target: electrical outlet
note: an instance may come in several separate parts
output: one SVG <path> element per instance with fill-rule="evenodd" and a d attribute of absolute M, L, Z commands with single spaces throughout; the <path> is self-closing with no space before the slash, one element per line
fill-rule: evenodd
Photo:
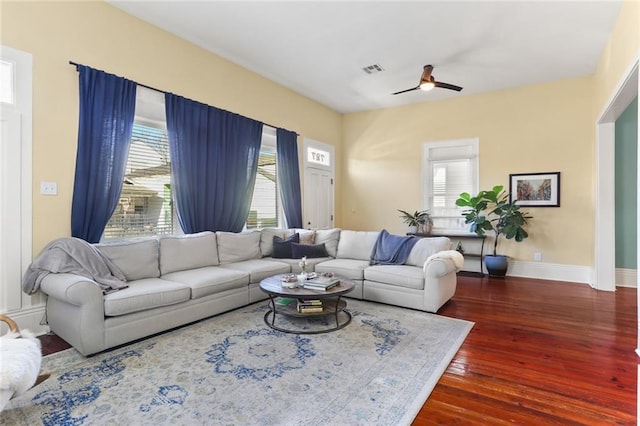
<path fill-rule="evenodd" d="M 534 260 L 537 261 L 541 261 L 541 257 L 542 257 L 540 252 L 535 252 L 534 255 Z"/>
<path fill-rule="evenodd" d="M 57 183 L 55 182 L 40 182 L 40 194 L 45 195 L 57 195 Z"/>

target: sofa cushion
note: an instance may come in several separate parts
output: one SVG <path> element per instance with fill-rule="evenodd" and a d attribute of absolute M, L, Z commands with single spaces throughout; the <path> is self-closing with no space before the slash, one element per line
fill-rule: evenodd
<path fill-rule="evenodd" d="M 276 260 L 256 259 L 220 265 L 221 267 L 240 271 L 249 274 L 250 283 L 257 283 L 266 278 L 274 275 L 288 273 L 290 272 L 290 265 Z"/>
<path fill-rule="evenodd" d="M 364 260 L 369 261 L 375 244 L 379 234 L 379 231 L 357 231 L 343 230 L 340 235 L 337 252 L 337 257 L 340 258 Z"/>
<path fill-rule="evenodd" d="M 265 228 L 261 230 L 260 247 L 261 255 L 264 257 L 272 255 L 273 251 L 273 237 L 276 236 L 283 238 L 288 234 L 288 230 L 284 229 L 276 228 Z"/>
<path fill-rule="evenodd" d="M 273 249 L 272 258 L 292 258 L 292 254 L 291 243 L 299 243 L 299 235 L 300 234 L 296 233 L 284 239 L 274 235 L 273 240 Z"/>
<path fill-rule="evenodd" d="M 341 229 L 337 228 L 321 230 L 316 230 L 315 239 L 315 244 L 325 243 L 325 247 L 329 256 L 336 257 L 337 253 L 337 249 L 341 231 Z"/>
<path fill-rule="evenodd" d="M 215 266 L 219 264 L 217 247 L 216 234 L 209 231 L 181 236 L 168 236 L 160 238 L 160 267 L 161 275 L 165 275 L 173 272 L 209 266 Z"/>
<path fill-rule="evenodd" d="M 106 316 L 117 316 L 174 304 L 186 301 L 190 298 L 191 290 L 187 285 L 158 278 L 146 278 L 130 282 L 129 287 L 115 292 L 109 293 L 104 296 L 104 308 Z"/>
<path fill-rule="evenodd" d="M 163 279 L 179 282 L 191 287 L 191 299 L 195 299 L 201 297 L 231 289 L 246 287 L 249 283 L 249 274 L 245 272 L 213 266 L 199 268 L 188 270 L 180 271 L 169 274 L 163 276 Z"/>
<path fill-rule="evenodd" d="M 450 249 L 450 240 L 446 237 L 429 237 L 427 238 L 420 238 L 418 242 L 413 247 L 405 264 L 422 268 L 428 257 L 441 251 Z"/>
<path fill-rule="evenodd" d="M 253 231 L 237 233 L 217 231 L 218 251 L 219 259 L 221 264 L 244 261 L 251 259 L 258 259 L 261 257 L 260 248 L 261 231 Z"/>
<path fill-rule="evenodd" d="M 422 268 L 420 267 L 404 265 L 377 265 L 366 268 L 364 272 L 364 279 L 368 281 L 374 281 L 386 284 L 419 290 L 424 289 L 424 274 Z"/>
<path fill-rule="evenodd" d="M 369 265 L 369 260 L 363 260 L 345 259 L 337 258 L 315 265 L 315 271 L 319 273 L 331 272 L 342 277 L 354 280 L 364 280 L 364 271 Z"/>
<path fill-rule="evenodd" d="M 160 276 L 159 263 L 159 247 L 157 238 L 145 238 L 141 239 L 134 239 L 121 242 L 104 243 L 94 245 L 121 270 L 128 281 L 132 281 L 145 278 L 156 278 Z"/>
<path fill-rule="evenodd" d="M 290 229 L 290 233 L 299 233 L 299 244 L 311 245 L 315 244 L 316 231 L 302 228 Z"/>
<path fill-rule="evenodd" d="M 303 257 L 312 258 L 329 257 L 324 243 L 319 244 L 315 245 L 311 245 L 292 243 L 291 246 L 291 258 L 296 259 L 300 259 Z"/>

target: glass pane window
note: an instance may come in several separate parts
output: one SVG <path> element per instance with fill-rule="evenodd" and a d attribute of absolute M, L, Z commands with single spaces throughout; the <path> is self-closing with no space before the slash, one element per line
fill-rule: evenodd
<path fill-rule="evenodd" d="M 255 185 L 250 209 L 245 228 L 250 229 L 279 226 L 280 212 L 277 176 L 277 170 L 275 132 L 272 132 L 270 128 L 265 128 L 263 134 L 257 172 Z"/>
<path fill-rule="evenodd" d="M 328 167 L 331 166 L 331 162 L 330 153 L 326 151 L 321 150 L 311 147 L 309 147 L 307 151 L 307 162 L 317 164 Z"/>
<path fill-rule="evenodd" d="M 0 102 L 15 105 L 15 64 L 11 62 L 5 61 L 0 61 Z"/>
<path fill-rule="evenodd" d="M 424 145 L 424 166 L 425 171 L 424 194 L 424 200 L 425 208 L 431 213 L 434 223 L 434 227 L 442 231 L 446 230 L 453 231 L 466 231 L 467 226 L 464 222 L 464 218 L 461 214 L 461 209 L 454 204 L 460 193 L 465 192 L 475 194 L 477 190 L 477 140 L 458 140 L 451 141 L 428 143 Z"/>
<path fill-rule="evenodd" d="M 133 127 L 132 138 L 120 200 L 116 209 L 105 229 L 103 239 L 174 234 L 175 213 L 173 208 L 171 188 L 171 175 L 168 140 L 167 134 L 165 129 L 150 126 L 136 122 Z"/>

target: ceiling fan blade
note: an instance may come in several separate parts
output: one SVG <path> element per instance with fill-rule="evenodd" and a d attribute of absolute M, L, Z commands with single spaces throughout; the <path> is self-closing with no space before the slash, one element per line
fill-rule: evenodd
<path fill-rule="evenodd" d="M 394 95 L 401 94 L 407 92 L 415 90 L 417 90 L 421 87 L 419 86 L 418 86 L 408 89 L 393 93 L 391 94 Z"/>
<path fill-rule="evenodd" d="M 453 90 L 458 92 L 462 90 L 463 89 L 462 87 L 447 83 L 435 81 L 434 83 L 435 87 Z"/>

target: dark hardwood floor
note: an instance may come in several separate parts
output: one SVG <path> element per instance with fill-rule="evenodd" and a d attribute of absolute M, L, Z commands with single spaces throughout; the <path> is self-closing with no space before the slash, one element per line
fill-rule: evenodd
<path fill-rule="evenodd" d="M 636 424 L 637 365 L 638 359 L 635 353 L 638 321 L 636 289 L 620 288 L 614 293 L 597 291 L 583 284 L 515 278 L 499 279 L 459 276 L 455 298 L 440 310 L 441 315 L 475 321 L 475 326 L 416 418 L 413 425 L 440 424 L 475 424 L 492 425 L 511 424 L 534 425 L 552 424 L 557 425 L 583 424 L 588 425 Z"/>
<path fill-rule="evenodd" d="M 638 321 L 636 289 L 620 288 L 614 293 L 597 291 L 583 284 L 516 278 L 497 279 L 475 276 L 459 276 L 456 296 L 438 312 L 442 315 L 476 322 L 474 327 L 414 421 L 413 425 L 443 424 L 447 425 L 464 424 L 495 425 L 509 424 L 532 425 L 591 425 L 636 424 L 637 358 L 635 353 Z M 55 335 L 41 336 L 43 352 L 47 354 L 66 349 L 68 345 Z"/>

